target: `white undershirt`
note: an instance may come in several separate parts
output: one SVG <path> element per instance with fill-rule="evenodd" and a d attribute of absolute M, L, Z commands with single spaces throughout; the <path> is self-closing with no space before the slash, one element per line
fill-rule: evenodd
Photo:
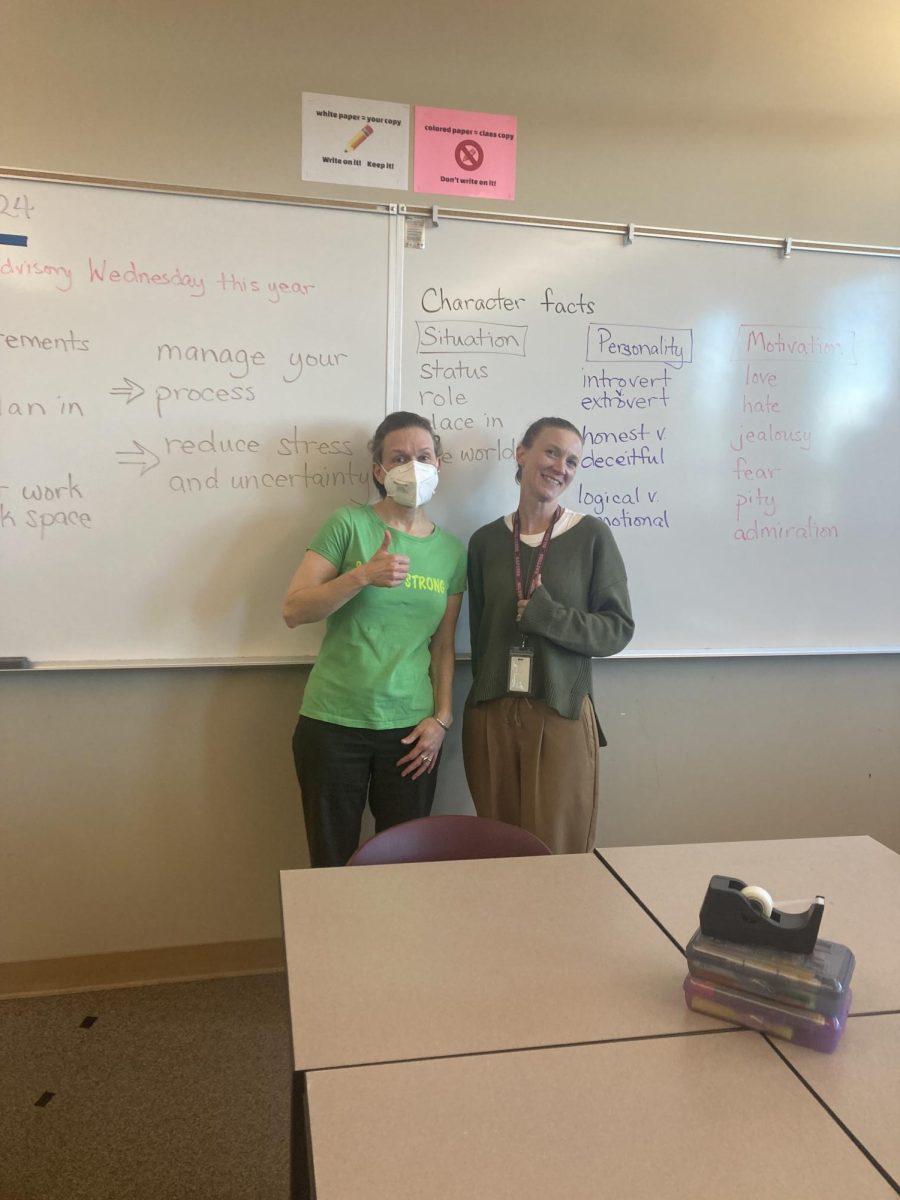
<path fill-rule="evenodd" d="M 552 532 L 551 540 L 575 526 L 585 514 L 564 508 L 562 514 L 555 524 Z M 531 534 L 520 533 L 521 542 L 531 547 L 538 546 L 544 538 L 544 532 Z M 504 517 L 504 521 L 508 529 L 512 531 L 514 514 L 510 514 Z"/>

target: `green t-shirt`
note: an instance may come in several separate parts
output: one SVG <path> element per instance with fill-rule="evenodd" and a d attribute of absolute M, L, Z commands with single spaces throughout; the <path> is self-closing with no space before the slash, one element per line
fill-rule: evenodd
<path fill-rule="evenodd" d="M 388 729 L 414 725 L 434 711 L 429 642 L 444 615 L 448 597 L 466 590 L 466 550 L 459 540 L 437 527 L 426 537 L 415 537 L 391 527 L 390 551 L 410 557 L 410 570 L 404 584 L 394 588 L 368 586 L 326 619 L 326 632 L 316 663 L 309 676 L 301 708 L 301 715 L 344 726 L 374 729 Z M 308 547 L 331 562 L 341 574 L 370 559 L 381 545 L 387 527 L 370 507 L 346 507 L 337 510 L 316 534 Z"/>

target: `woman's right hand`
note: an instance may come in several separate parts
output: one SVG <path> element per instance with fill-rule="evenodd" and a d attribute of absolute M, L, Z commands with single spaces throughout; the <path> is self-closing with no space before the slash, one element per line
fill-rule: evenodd
<path fill-rule="evenodd" d="M 409 572 L 409 557 L 389 553 L 391 538 L 390 532 L 386 531 L 381 546 L 369 560 L 342 574 L 328 559 L 312 550 L 307 551 L 290 584 L 283 606 L 284 619 L 289 628 L 325 619 L 362 591 L 366 586 L 395 587 L 402 585 Z"/>
<path fill-rule="evenodd" d="M 386 528 L 382 543 L 378 550 L 360 569 L 366 585 L 392 588 L 403 584 L 409 572 L 410 561 L 408 556 L 389 553 L 391 534 Z"/>

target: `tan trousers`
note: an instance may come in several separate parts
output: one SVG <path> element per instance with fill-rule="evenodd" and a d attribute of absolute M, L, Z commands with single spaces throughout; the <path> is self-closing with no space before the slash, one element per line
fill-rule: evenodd
<path fill-rule="evenodd" d="M 496 819 L 531 830 L 556 853 L 577 853 L 593 850 L 598 807 L 599 741 L 596 719 L 590 699 L 586 697 L 578 720 L 565 719 L 543 702 L 529 697 L 507 696 L 465 708 L 462 741 L 466 776 L 478 815 Z"/>

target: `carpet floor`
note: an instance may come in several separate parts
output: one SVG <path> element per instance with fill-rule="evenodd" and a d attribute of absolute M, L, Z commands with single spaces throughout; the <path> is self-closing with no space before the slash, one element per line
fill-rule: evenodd
<path fill-rule="evenodd" d="M 282 1200 L 288 1195 L 291 1053 L 286 979 L 281 973 L 229 979 L 129 988 L 0 1002 L 0 1200 Z"/>

